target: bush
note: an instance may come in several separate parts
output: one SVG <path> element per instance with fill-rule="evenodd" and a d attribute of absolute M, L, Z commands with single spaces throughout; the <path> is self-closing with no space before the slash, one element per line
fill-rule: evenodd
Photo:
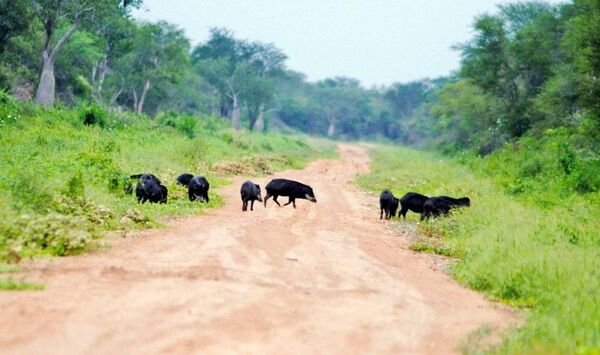
<path fill-rule="evenodd" d="M 85 106 L 80 109 L 80 119 L 85 125 L 94 126 L 98 126 L 102 128 L 107 127 L 107 122 L 106 118 L 108 113 L 100 106 L 96 104 L 90 104 Z"/>
<path fill-rule="evenodd" d="M 184 114 L 180 114 L 170 111 L 166 112 L 162 112 L 157 116 L 159 124 L 165 126 L 174 128 L 185 135 L 189 138 L 194 138 L 196 135 L 196 130 L 198 123 L 198 119 L 193 116 Z"/>
<path fill-rule="evenodd" d="M 97 229 L 93 227 L 85 217 L 79 216 L 69 216 L 56 213 L 51 213 L 46 215 L 21 215 L 14 223 L 9 226 L 0 226 L 8 248 L 24 256 L 30 256 L 40 254 L 46 254 L 59 256 L 75 254 L 79 253 L 89 248 L 100 235 Z"/>
<path fill-rule="evenodd" d="M 85 189 L 83 181 L 83 177 L 81 171 L 77 171 L 69 178 L 63 191 L 63 194 L 72 199 L 84 196 Z"/>
<path fill-rule="evenodd" d="M 85 77 L 81 75 L 77 75 L 74 79 L 73 88 L 73 93 L 79 97 L 84 98 L 90 98 L 93 92 L 93 87 Z"/>
<path fill-rule="evenodd" d="M 183 133 L 189 138 L 194 138 L 196 135 L 196 127 L 198 122 L 197 118 L 194 117 L 189 115 L 182 115 L 179 119 L 176 127 L 179 131 Z"/>

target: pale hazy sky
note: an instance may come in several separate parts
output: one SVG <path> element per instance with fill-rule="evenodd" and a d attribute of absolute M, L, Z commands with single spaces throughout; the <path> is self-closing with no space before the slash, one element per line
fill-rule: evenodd
<path fill-rule="evenodd" d="M 490 0 L 145 0 L 142 9 L 133 13 L 136 18 L 153 21 L 164 20 L 180 25 L 194 44 L 207 40 L 209 27 L 225 27 L 234 31 L 237 38 L 272 42 L 288 55 L 287 67 L 302 72 L 312 81 L 334 76 L 346 76 L 356 78 L 367 86 L 446 75 L 459 67 L 459 54 L 449 48 L 454 44 L 465 42 L 472 36 L 471 25 L 476 15 L 495 11 L 496 4 L 514 1 Z"/>

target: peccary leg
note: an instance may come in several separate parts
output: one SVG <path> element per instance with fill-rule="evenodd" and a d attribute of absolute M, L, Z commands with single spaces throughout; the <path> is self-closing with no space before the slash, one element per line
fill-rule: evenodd
<path fill-rule="evenodd" d="M 246 211 L 247 209 L 247 202 L 248 201 L 244 200 L 243 201 L 242 211 Z"/>
<path fill-rule="evenodd" d="M 278 195 L 274 195 L 273 197 L 273 201 L 277 203 L 276 204 L 280 207 L 282 207 L 280 203 L 277 201 Z"/>
<path fill-rule="evenodd" d="M 272 197 L 271 196 L 267 191 L 267 193 L 264 199 L 264 206 L 266 207 L 268 199 Z"/>
<path fill-rule="evenodd" d="M 253 200 L 251 200 L 251 211 L 253 211 L 253 205 L 255 201 Z"/>
<path fill-rule="evenodd" d="M 404 219 L 405 219 L 406 214 L 408 209 L 403 207 L 400 212 L 399 215 L 400 216 L 401 214 Z"/>
<path fill-rule="evenodd" d="M 283 205 L 284 207 L 294 202 L 294 199 L 291 197 L 290 197 L 288 202 Z"/>
<path fill-rule="evenodd" d="M 380 209 L 380 220 L 384 218 L 383 217 L 384 209 Z"/>

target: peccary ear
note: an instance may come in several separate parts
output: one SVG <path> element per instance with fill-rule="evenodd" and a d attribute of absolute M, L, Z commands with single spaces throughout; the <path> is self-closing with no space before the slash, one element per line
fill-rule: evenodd
<path fill-rule="evenodd" d="M 260 185 L 256 184 L 255 185 L 256 187 L 260 189 Z"/>

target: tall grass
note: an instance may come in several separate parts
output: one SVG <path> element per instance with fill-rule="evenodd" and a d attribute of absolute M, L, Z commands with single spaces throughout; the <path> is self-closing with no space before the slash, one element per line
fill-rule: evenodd
<path fill-rule="evenodd" d="M 174 215 L 193 215 L 222 204 L 222 200 L 213 189 L 229 182 L 227 176 L 238 172 L 227 168 L 231 165 L 242 165 L 250 175 L 259 175 L 280 169 L 301 167 L 313 158 L 335 155 L 332 144 L 321 142 L 307 143 L 307 138 L 300 136 L 286 136 L 232 131 L 225 120 L 220 118 L 181 116 L 169 113 L 168 119 L 155 119 L 124 113 L 108 112 L 97 106 L 87 105 L 77 110 L 61 108 L 46 110 L 30 104 L 18 103 L 0 94 L 0 261 L 17 261 L 21 258 L 40 255 L 63 255 L 84 252 L 99 241 L 107 230 L 149 227 L 158 225 L 162 217 Z M 125 194 L 126 177 L 131 174 L 149 172 L 158 176 L 169 189 L 169 201 L 167 205 L 137 204 L 134 196 Z M 174 184 L 176 176 L 185 171 L 206 176 L 211 184 L 211 203 L 188 202 L 186 188 Z"/>
<path fill-rule="evenodd" d="M 495 352 L 501 353 L 596 354 L 600 353 L 600 193 L 575 194 L 575 189 L 558 187 L 564 180 L 547 178 L 534 183 L 521 176 L 522 184 L 532 188 L 514 191 L 510 171 L 520 171 L 522 154 L 536 154 L 512 149 L 512 156 L 505 150 L 487 158 L 464 156 L 460 159 L 446 159 L 434 154 L 400 147 L 382 147 L 372 151 L 372 173 L 359 177 L 358 184 L 373 193 L 389 187 L 397 196 L 409 191 L 416 191 L 430 195 L 470 196 L 473 205 L 448 217 L 420 223 L 417 215 L 412 214 L 406 223 L 417 223 L 422 236 L 412 247 L 416 250 L 426 250 L 460 258 L 450 269 L 455 278 L 472 288 L 482 291 L 494 298 L 525 309 L 526 323 L 512 332 Z M 537 152 L 537 158 L 543 161 L 550 152 L 542 150 Z M 497 169 L 499 162 L 503 164 L 502 169 Z"/>

